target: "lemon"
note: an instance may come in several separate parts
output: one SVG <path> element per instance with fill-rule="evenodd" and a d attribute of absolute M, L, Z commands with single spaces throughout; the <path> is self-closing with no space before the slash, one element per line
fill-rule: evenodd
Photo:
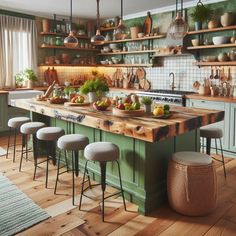
<path fill-rule="evenodd" d="M 164 111 L 163 107 L 158 107 L 153 110 L 153 115 L 156 116 L 164 115 Z"/>

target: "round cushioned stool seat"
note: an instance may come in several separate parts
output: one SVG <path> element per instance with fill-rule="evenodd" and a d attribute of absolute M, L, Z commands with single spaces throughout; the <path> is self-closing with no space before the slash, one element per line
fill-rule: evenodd
<path fill-rule="evenodd" d="M 193 152 L 185 151 L 183 152 L 178 152 L 173 154 L 172 156 L 172 160 L 180 164 L 186 165 L 189 166 L 201 166 L 208 165 L 212 163 L 212 158 L 208 155 L 197 152 Z"/>
<path fill-rule="evenodd" d="M 119 148 L 114 144 L 110 142 L 94 142 L 96 143 L 92 143 L 86 146 L 84 151 L 84 155 L 87 160 L 98 161 L 113 161 L 118 159 L 119 157 Z"/>
<path fill-rule="evenodd" d="M 14 117 L 16 118 L 12 118 L 8 120 L 8 127 L 14 128 L 18 128 L 23 124 L 27 122 L 30 122 L 30 118 L 26 117 Z"/>
<path fill-rule="evenodd" d="M 185 215 L 194 216 L 198 216 L 205 215 L 211 212 L 216 206 L 217 191 L 217 187 L 216 172 L 210 156 L 204 154 L 193 152 L 180 152 L 172 154 L 172 158 L 169 162 L 167 176 L 167 187 L 168 197 L 170 205 L 175 211 Z"/>
<path fill-rule="evenodd" d="M 26 122 L 28 123 L 24 123 L 20 128 L 20 132 L 23 134 L 34 134 L 41 128 L 45 127 L 46 125 L 44 123 L 40 122 Z"/>
<path fill-rule="evenodd" d="M 53 141 L 58 140 L 58 138 L 62 136 L 63 134 L 64 136 L 64 130 L 62 128 L 58 127 L 45 127 L 40 129 L 39 129 L 36 134 L 37 138 L 40 140 L 49 141 Z"/>
<path fill-rule="evenodd" d="M 89 142 L 88 138 L 86 136 L 78 134 L 67 134 L 69 135 L 64 135 L 59 138 L 57 144 L 58 148 L 68 150 L 83 150 Z"/>
<path fill-rule="evenodd" d="M 223 136 L 223 134 L 222 129 L 218 128 L 219 127 L 210 126 L 207 126 L 200 128 L 200 135 L 201 137 L 210 138 L 222 138 Z"/>

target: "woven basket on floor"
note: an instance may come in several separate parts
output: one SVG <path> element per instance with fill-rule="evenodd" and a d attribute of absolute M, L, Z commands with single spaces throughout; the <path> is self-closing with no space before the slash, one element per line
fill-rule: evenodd
<path fill-rule="evenodd" d="M 217 184 L 215 168 L 212 164 L 203 166 L 187 166 L 176 162 L 172 160 L 170 160 L 168 168 L 167 181 L 167 187 L 169 203 L 172 208 L 177 212 L 185 215 L 194 216 L 198 216 L 205 215 L 211 212 L 216 206 L 217 188 Z"/>

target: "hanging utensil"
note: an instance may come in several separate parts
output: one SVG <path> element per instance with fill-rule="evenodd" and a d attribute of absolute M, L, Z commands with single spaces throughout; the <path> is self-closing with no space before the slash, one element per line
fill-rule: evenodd
<path fill-rule="evenodd" d="M 228 75 L 227 79 L 228 81 L 232 81 L 231 69 L 232 68 L 228 67 Z"/>
<path fill-rule="evenodd" d="M 214 70 L 213 72 L 213 67 L 211 65 L 211 73 L 209 78 L 211 79 L 215 78 L 213 76 Z"/>

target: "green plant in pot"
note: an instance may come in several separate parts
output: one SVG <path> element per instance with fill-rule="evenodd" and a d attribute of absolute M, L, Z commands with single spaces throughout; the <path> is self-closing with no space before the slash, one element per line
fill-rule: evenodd
<path fill-rule="evenodd" d="M 22 72 L 16 74 L 15 77 L 16 85 L 22 87 L 24 83 L 26 83 L 28 88 L 32 88 L 33 86 L 33 84 L 36 80 L 37 82 L 37 77 L 35 73 L 32 69 L 26 68 L 28 69 L 26 69 Z"/>
<path fill-rule="evenodd" d="M 153 101 L 152 100 L 150 97 L 142 97 L 141 102 L 143 104 L 145 112 L 148 114 L 151 114 L 151 105 Z"/>
<path fill-rule="evenodd" d="M 190 15 L 193 20 L 195 23 L 195 30 L 201 30 L 202 28 L 202 24 L 210 19 L 211 19 L 213 13 L 211 9 L 207 6 L 203 5 L 201 1 L 199 1 L 196 7 L 195 7 Z"/>
<path fill-rule="evenodd" d="M 83 85 L 82 87 L 81 85 L 80 91 L 83 95 L 84 94 L 88 95 L 89 101 L 91 103 L 95 102 L 96 101 L 101 97 L 104 92 L 108 92 L 109 90 L 109 88 L 106 82 L 107 81 L 105 81 L 99 77 L 94 78 L 96 79 L 91 79 L 86 81 Z"/>

